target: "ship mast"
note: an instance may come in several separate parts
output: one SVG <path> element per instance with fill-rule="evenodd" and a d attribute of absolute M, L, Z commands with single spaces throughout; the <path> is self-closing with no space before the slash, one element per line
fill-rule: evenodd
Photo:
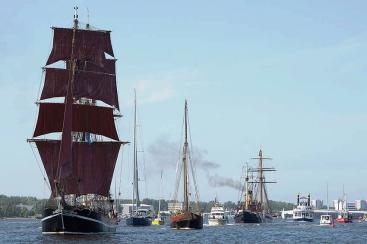
<path fill-rule="evenodd" d="M 140 204 L 139 194 L 138 185 L 138 174 L 137 155 L 137 138 L 136 140 L 137 134 L 136 126 L 137 120 L 137 114 L 136 109 L 137 111 L 136 98 L 136 91 L 134 88 L 134 137 L 133 141 L 134 145 L 133 148 L 134 152 L 133 159 L 134 175 L 133 184 L 133 210 L 134 208 L 134 203 L 136 207 L 136 211 L 137 211 Z"/>
<path fill-rule="evenodd" d="M 76 61 L 74 53 L 75 39 L 76 32 L 78 28 L 78 16 L 77 12 L 78 8 L 76 5 L 74 8 L 75 12 L 74 15 L 72 40 L 71 57 L 70 56 L 71 67 L 69 75 L 69 81 L 67 85 L 67 93 L 64 101 L 65 105 L 63 124 L 62 129 L 62 133 L 60 147 L 58 158 L 58 165 L 57 169 L 58 173 L 56 176 L 58 178 L 54 179 L 54 183 L 55 181 L 56 194 L 61 197 L 62 203 L 64 205 L 64 193 L 60 184 L 61 171 L 63 170 L 63 166 L 67 164 L 72 165 L 72 117 L 73 95 L 73 87 L 76 65 Z"/>
<path fill-rule="evenodd" d="M 188 157 L 188 137 L 187 118 L 187 100 L 185 100 L 184 122 L 185 126 L 185 135 L 183 151 L 183 157 L 184 183 L 184 203 L 183 210 L 185 211 L 189 211 L 189 191 L 188 193 L 189 188 L 188 162 L 187 163 Z"/>
<path fill-rule="evenodd" d="M 249 175 L 248 177 L 249 170 L 247 162 L 246 165 L 246 170 L 245 185 L 245 209 L 247 210 L 249 206 L 249 202 L 250 198 L 249 193 Z"/>
<path fill-rule="evenodd" d="M 264 167 L 263 162 L 263 160 L 271 160 L 271 158 L 269 158 L 263 157 L 262 150 L 260 150 L 257 158 L 251 158 L 259 160 L 259 164 L 258 168 L 252 169 L 253 171 L 258 173 L 258 176 L 256 181 L 250 182 L 253 183 L 258 183 L 258 187 L 257 191 L 256 196 L 258 200 L 258 204 L 260 205 L 261 211 L 265 211 L 263 210 L 269 211 L 269 205 L 268 198 L 265 186 L 268 183 L 277 183 L 274 181 L 266 181 L 265 178 L 264 172 L 267 171 L 275 171 L 275 169 L 273 168 Z"/>

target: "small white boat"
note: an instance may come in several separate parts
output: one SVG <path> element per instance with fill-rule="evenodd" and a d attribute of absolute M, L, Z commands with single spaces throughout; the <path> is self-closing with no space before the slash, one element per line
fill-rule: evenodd
<path fill-rule="evenodd" d="M 334 225 L 334 221 L 332 215 L 321 215 L 320 218 L 320 225 L 327 225 L 329 226 Z"/>
<path fill-rule="evenodd" d="M 208 224 L 211 226 L 215 226 L 224 225 L 228 224 L 228 217 L 225 213 L 224 208 L 215 200 L 214 206 L 212 208 L 209 216 L 208 217 Z"/>

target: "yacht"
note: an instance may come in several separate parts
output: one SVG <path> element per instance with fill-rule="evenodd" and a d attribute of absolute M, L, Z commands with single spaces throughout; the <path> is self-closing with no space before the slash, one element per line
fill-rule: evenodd
<path fill-rule="evenodd" d="M 310 194 L 308 194 L 308 197 L 300 197 L 300 194 L 298 194 L 297 197 L 297 206 L 293 211 L 293 220 L 296 221 L 303 221 L 312 222 L 313 220 L 313 211 L 311 206 L 310 205 Z"/>
<path fill-rule="evenodd" d="M 214 226 L 225 225 L 228 223 L 228 217 L 225 213 L 223 206 L 222 206 L 215 200 L 214 206 L 211 209 L 210 215 L 209 215 L 208 219 L 208 223 L 210 226 Z"/>

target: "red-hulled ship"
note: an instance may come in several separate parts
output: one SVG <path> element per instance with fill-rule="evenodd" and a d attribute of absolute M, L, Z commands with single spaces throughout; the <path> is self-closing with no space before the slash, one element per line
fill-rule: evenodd
<path fill-rule="evenodd" d="M 199 205 L 198 192 L 196 184 L 196 180 L 194 168 L 192 164 L 191 158 L 189 155 L 188 132 L 188 114 L 187 101 L 185 101 L 184 120 L 184 143 L 182 153 L 182 159 L 181 163 L 178 167 L 178 176 L 177 178 L 175 195 L 174 199 L 177 200 L 177 194 L 179 183 L 181 180 L 181 170 L 183 170 L 183 180 L 184 196 L 183 209 L 175 213 L 171 217 L 171 228 L 182 229 L 203 229 L 203 218 L 201 212 L 200 214 Z M 196 194 L 197 212 L 193 212 L 190 208 L 189 199 L 189 167 L 191 168 L 192 176 L 194 181 Z"/>
<path fill-rule="evenodd" d="M 118 114 L 119 106 L 116 84 L 115 61 L 110 38 L 110 31 L 98 30 L 92 30 L 88 23 L 85 29 L 79 28 L 76 6 L 75 11 L 73 28 L 59 28 L 53 27 L 54 36 L 52 50 L 44 69 L 45 77 L 42 92 L 38 101 L 39 109 L 38 118 L 33 136 L 28 142 L 34 143 L 38 150 L 48 178 L 51 192 L 51 196 L 44 209 L 42 223 L 42 234 L 79 234 L 109 232 L 115 232 L 117 225 L 117 215 L 113 208 L 113 201 L 109 193 L 110 186 L 116 162 L 121 145 L 125 143 L 119 140 L 114 121 L 114 111 Z M 61 139 L 45 139 L 45 134 L 61 132 Z M 53 68 L 54 64 L 61 61 L 65 64 L 65 68 Z M 64 97 L 64 103 L 55 102 L 55 97 Z M 109 106 L 100 106 L 102 102 Z M 106 53 L 111 57 L 106 59 Z"/>

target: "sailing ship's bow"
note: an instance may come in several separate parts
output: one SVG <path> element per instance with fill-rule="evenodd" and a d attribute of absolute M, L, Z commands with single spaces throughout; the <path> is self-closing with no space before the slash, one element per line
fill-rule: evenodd
<path fill-rule="evenodd" d="M 88 209 L 75 209 L 70 211 L 68 210 L 57 210 L 45 209 L 43 214 L 42 225 L 42 234 L 78 234 L 101 233 L 106 233 L 115 232 L 117 227 L 117 222 L 115 218 L 112 218 L 107 215 L 100 212 L 95 211 Z"/>

